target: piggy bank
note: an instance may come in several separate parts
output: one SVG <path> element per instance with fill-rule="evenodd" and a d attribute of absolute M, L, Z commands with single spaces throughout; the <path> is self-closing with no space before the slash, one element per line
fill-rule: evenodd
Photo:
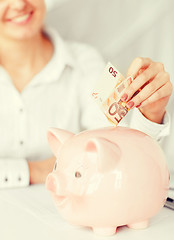
<path fill-rule="evenodd" d="M 90 227 L 98 234 L 103 235 L 114 235 L 118 226 L 126 225 L 131 228 L 138 229 L 148 227 L 149 219 L 153 216 L 161 209 L 166 201 L 169 183 L 169 174 L 164 156 L 162 150 L 154 140 L 145 134 L 139 131 L 122 127 L 108 127 L 100 129 L 84 131 L 76 135 L 70 132 L 59 129 L 50 129 L 48 133 L 48 140 L 51 148 L 57 159 L 52 173 L 49 174 L 46 181 L 46 188 L 51 191 L 56 205 L 61 215 L 72 224 Z"/>

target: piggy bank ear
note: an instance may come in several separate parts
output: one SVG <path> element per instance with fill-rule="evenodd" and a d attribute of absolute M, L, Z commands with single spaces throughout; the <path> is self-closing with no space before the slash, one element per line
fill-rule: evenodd
<path fill-rule="evenodd" d="M 116 167 L 119 160 L 121 156 L 121 150 L 117 144 L 110 141 L 104 138 L 94 138 L 89 140 L 86 146 L 85 151 L 93 155 L 93 159 L 95 155 L 95 157 L 97 165 L 99 172 L 103 172 L 102 173 L 114 170 Z"/>
<path fill-rule="evenodd" d="M 50 128 L 48 131 L 48 140 L 50 147 L 56 157 L 59 151 L 61 146 L 63 145 L 66 140 L 73 136 L 74 136 L 74 134 L 68 131 L 62 129 L 54 128 Z"/>

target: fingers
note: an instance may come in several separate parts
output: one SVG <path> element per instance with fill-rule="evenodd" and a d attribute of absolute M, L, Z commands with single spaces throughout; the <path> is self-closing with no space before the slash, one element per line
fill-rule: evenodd
<path fill-rule="evenodd" d="M 147 58 L 136 58 L 132 63 L 129 68 L 127 75 L 129 75 L 133 76 L 134 80 L 126 90 L 121 98 L 121 100 L 127 102 L 127 104 L 128 108 L 132 108 L 141 104 L 141 107 L 158 100 L 166 96 L 170 96 L 170 95 L 172 91 L 172 83 L 171 85 L 169 74 L 164 71 L 164 67 L 162 63 L 154 62 L 151 59 Z"/>
<path fill-rule="evenodd" d="M 128 101 L 133 97 L 134 93 L 138 91 L 141 88 L 145 87 L 145 85 L 151 82 L 162 69 L 162 66 L 159 65 L 155 63 L 152 63 L 150 66 L 139 75 L 135 78 L 131 85 L 128 87 L 124 93 L 125 94 L 127 94 L 127 97 L 126 95 L 124 96 L 128 98 L 127 99 L 121 98 L 124 102 L 124 100 Z M 158 82 L 154 82 L 156 83 L 150 84 L 150 87 L 153 87 L 152 91 L 155 87 L 155 84 Z M 160 87 L 159 85 L 158 88 Z M 160 84 L 160 81 L 159 82 Z"/>
<path fill-rule="evenodd" d="M 153 80 L 154 81 L 149 82 L 142 90 L 127 103 L 128 107 L 131 108 L 134 106 L 138 106 L 140 103 L 142 108 L 142 104 L 146 99 L 150 98 L 151 100 L 150 96 L 152 95 L 159 89 L 167 83 L 169 82 L 168 79 L 168 75 L 169 74 L 160 72 L 156 76 Z M 168 94 L 168 92 L 164 92 L 164 96 L 166 94 Z M 168 88 L 167 90 L 169 91 Z M 160 97 L 159 95 L 158 97 Z"/>
<path fill-rule="evenodd" d="M 157 91 L 144 101 L 142 102 L 140 106 L 143 107 L 154 102 L 158 101 L 160 99 L 170 96 L 172 92 L 172 87 L 173 89 L 171 82 L 167 82 L 167 83 L 157 90 Z"/>
<path fill-rule="evenodd" d="M 144 58 L 138 57 L 139 58 L 135 58 L 131 64 L 128 70 L 127 75 L 128 76 L 133 76 L 131 77 L 136 78 L 139 73 L 140 71 L 141 73 L 142 69 L 145 69 L 149 67 L 152 62 L 152 60 L 148 58 Z"/>

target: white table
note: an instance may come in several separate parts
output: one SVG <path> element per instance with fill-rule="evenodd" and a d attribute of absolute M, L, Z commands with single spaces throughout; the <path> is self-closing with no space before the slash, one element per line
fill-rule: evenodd
<path fill-rule="evenodd" d="M 0 190 L 0 240 L 63 240 L 67 240 L 71 239 L 76 240 L 101 240 L 105 239 L 130 240 L 146 240 L 144 239 L 153 240 L 155 239 L 160 240 L 174 240 L 174 211 L 164 207 L 155 217 L 151 219 L 149 228 L 142 230 L 133 230 L 126 227 L 118 227 L 116 235 L 109 237 L 101 237 L 94 234 L 91 229 L 80 227 L 71 226 L 71 225 L 63 220 L 57 211 L 53 203 L 50 193 L 46 190 L 44 185 L 34 185 L 27 188 L 4 190 Z"/>

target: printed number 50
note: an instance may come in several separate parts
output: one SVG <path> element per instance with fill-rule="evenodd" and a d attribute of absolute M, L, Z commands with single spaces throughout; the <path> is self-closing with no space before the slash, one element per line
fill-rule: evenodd
<path fill-rule="evenodd" d="M 117 71 L 113 71 L 115 70 L 111 67 L 109 69 L 109 73 L 111 73 L 113 77 L 116 77 L 117 73 Z"/>

